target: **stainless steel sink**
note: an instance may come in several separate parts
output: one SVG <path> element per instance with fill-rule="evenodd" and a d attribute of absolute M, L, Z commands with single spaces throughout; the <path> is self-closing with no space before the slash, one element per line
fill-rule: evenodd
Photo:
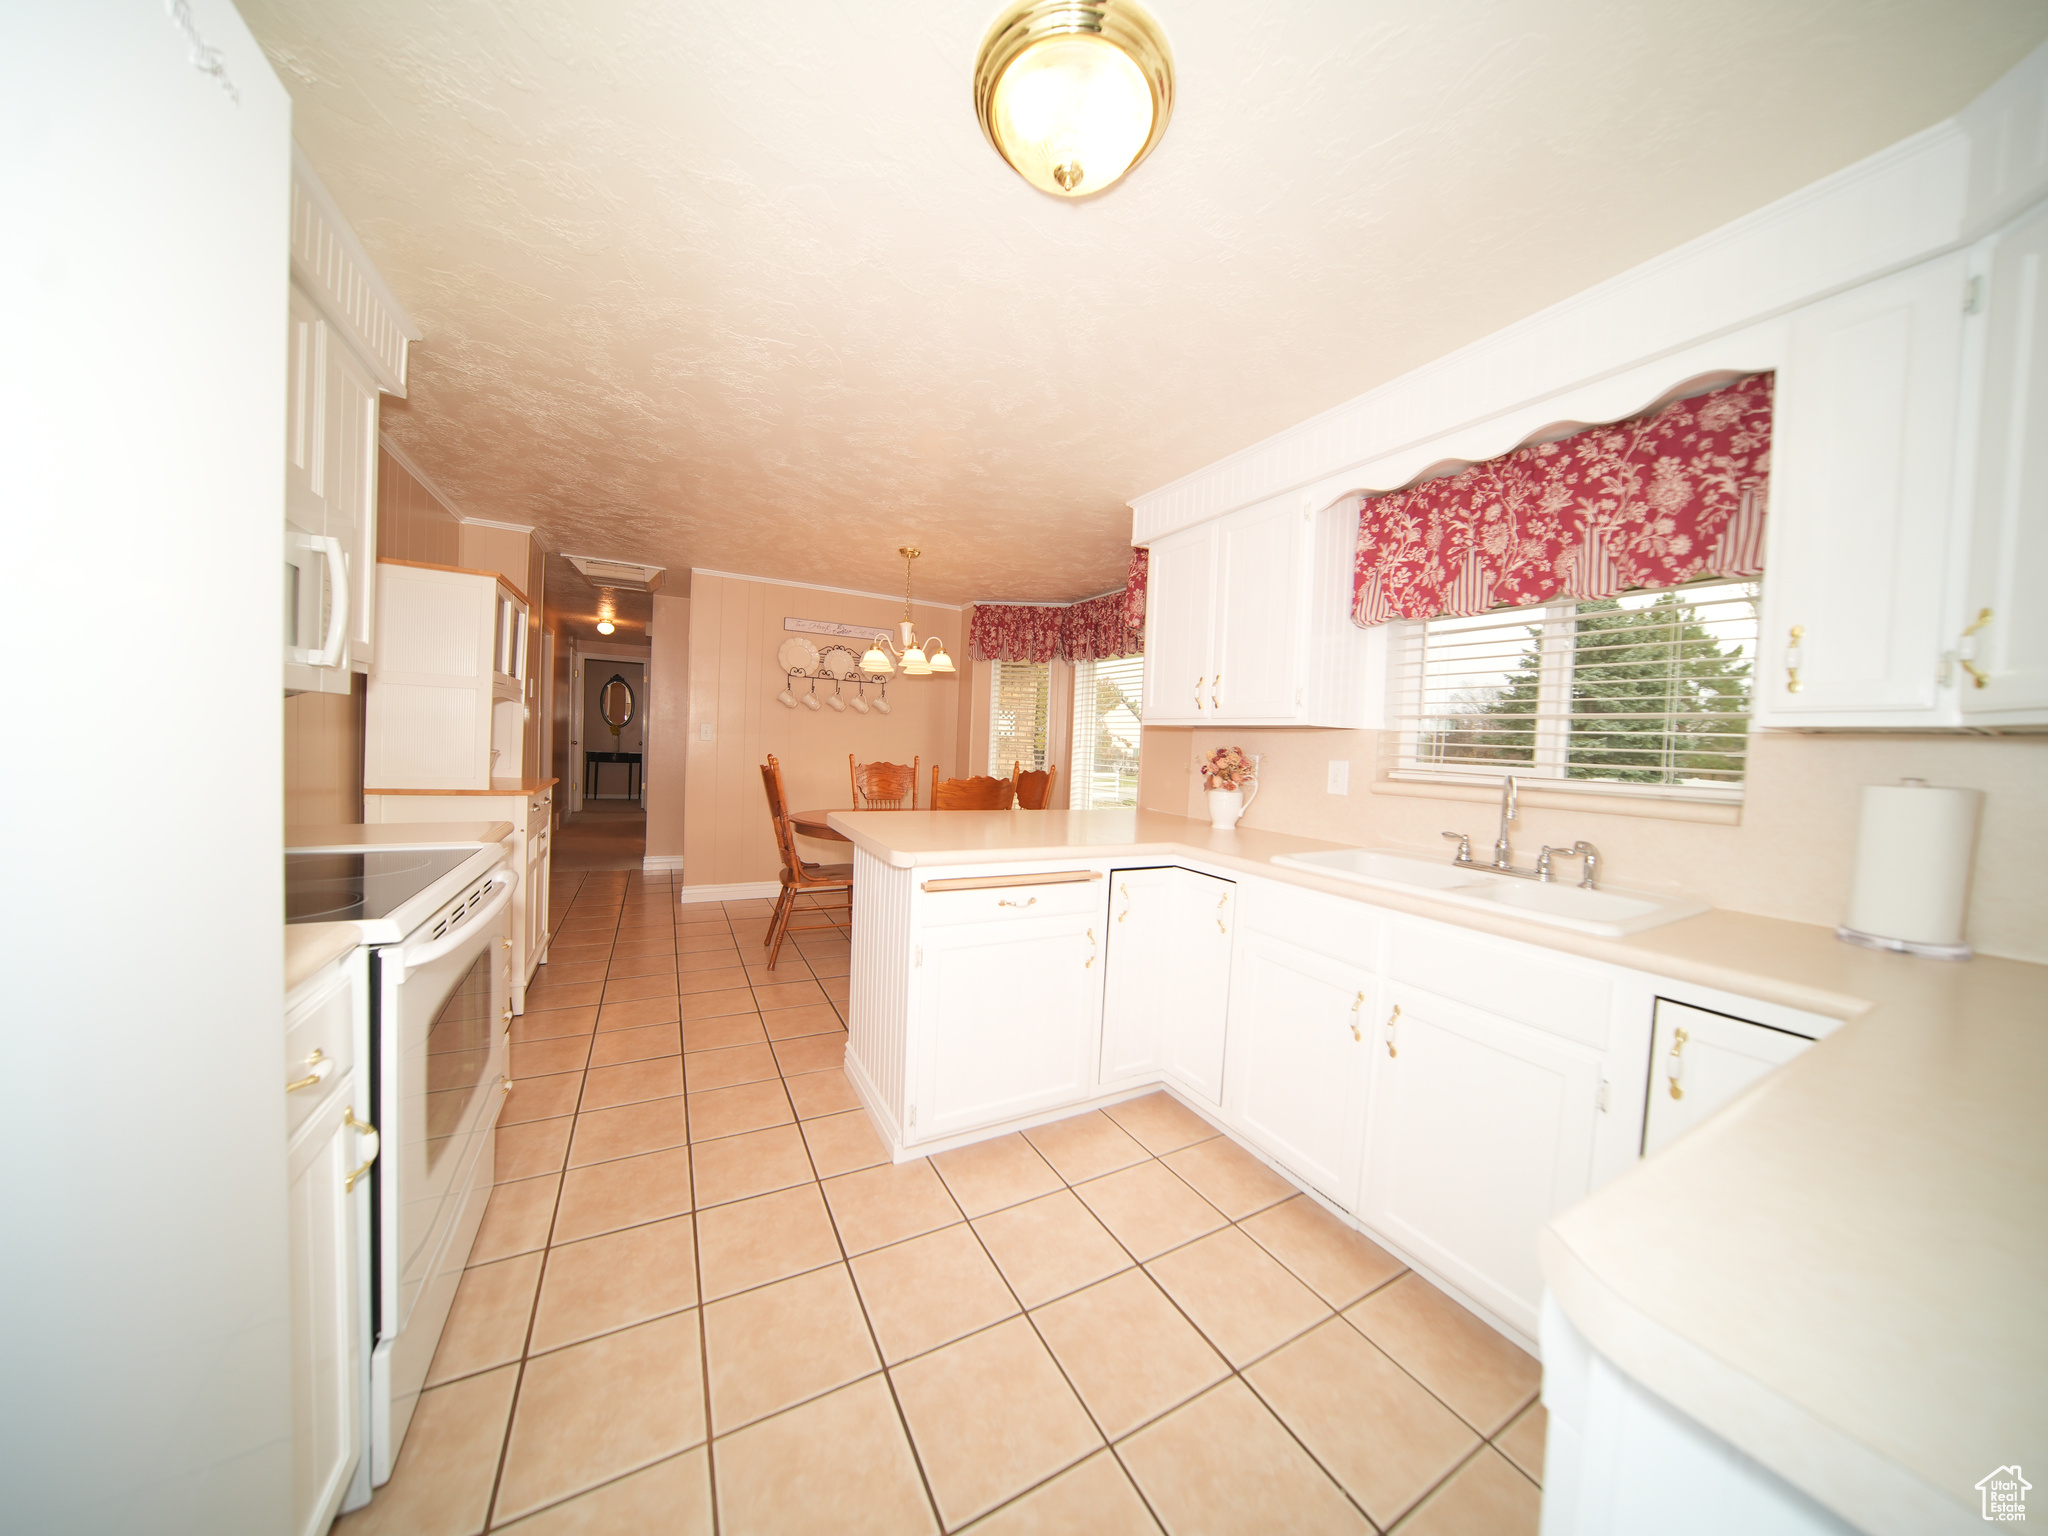
<path fill-rule="evenodd" d="M 1643 931 L 1710 910 L 1706 903 L 1685 896 L 1612 887 L 1591 890 L 1563 882 L 1540 883 L 1493 873 L 1482 866 L 1430 860 L 1397 850 L 1343 849 L 1274 856 L 1275 864 L 1389 889 L 1410 891 L 1464 907 L 1510 913 L 1526 919 L 1599 936 L 1618 937 Z"/>

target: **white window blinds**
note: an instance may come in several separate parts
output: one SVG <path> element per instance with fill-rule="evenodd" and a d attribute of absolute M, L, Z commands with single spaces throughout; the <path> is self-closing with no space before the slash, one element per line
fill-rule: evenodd
<path fill-rule="evenodd" d="M 1406 624 L 1397 638 L 1396 684 L 1400 743 L 1395 776 L 1495 783 L 1504 774 L 1559 781 L 1557 787 L 1712 800 L 1741 797 L 1757 632 L 1759 583 L 1714 581 L 1673 589 Z"/>
<path fill-rule="evenodd" d="M 1136 804 L 1143 689 L 1143 656 L 1080 662 L 1075 668 L 1075 685 L 1071 805 L 1078 809 Z"/>
<path fill-rule="evenodd" d="M 1044 768 L 1046 761 L 1049 714 L 1048 666 L 1044 663 L 992 662 L 991 689 L 989 774 L 1008 778 L 1019 764 L 1025 772 Z"/>

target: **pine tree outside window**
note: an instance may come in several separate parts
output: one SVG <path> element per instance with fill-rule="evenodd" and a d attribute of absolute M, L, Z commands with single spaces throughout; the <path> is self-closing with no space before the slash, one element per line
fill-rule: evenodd
<path fill-rule="evenodd" d="M 1394 777 L 1493 784 L 1504 775 L 1555 781 L 1554 788 L 1666 798 L 1739 800 L 1743 789 L 1760 584 L 1723 579 L 1674 589 L 1407 624 L 1397 638 L 1400 747 Z"/>

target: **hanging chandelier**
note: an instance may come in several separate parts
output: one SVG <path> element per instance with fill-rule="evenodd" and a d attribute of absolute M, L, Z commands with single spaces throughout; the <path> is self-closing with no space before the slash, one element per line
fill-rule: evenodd
<path fill-rule="evenodd" d="M 898 552 L 906 561 L 905 615 L 898 627 L 901 640 L 900 646 L 878 632 L 860 662 L 862 671 L 881 677 L 895 671 L 890 652 L 900 659 L 905 676 L 921 676 L 936 673 L 954 673 L 957 669 L 945 650 L 943 641 L 933 636 L 921 642 L 915 632 L 911 616 L 911 563 L 922 554 L 918 548 L 900 546 Z"/>
<path fill-rule="evenodd" d="M 1019 0 L 999 18 L 982 43 L 974 76 L 975 107 L 982 129 L 998 152 L 1030 185 L 1060 198 L 1083 198 L 1107 189 L 1147 156 L 1162 137 L 1173 109 L 1174 77 L 1172 55 L 1157 22 L 1132 0 Z"/>

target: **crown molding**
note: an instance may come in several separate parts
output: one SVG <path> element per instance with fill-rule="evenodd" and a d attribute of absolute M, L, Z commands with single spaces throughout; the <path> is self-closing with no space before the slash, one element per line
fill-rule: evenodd
<path fill-rule="evenodd" d="M 472 516 L 465 513 L 414 460 L 386 434 L 379 431 L 379 446 L 413 477 L 457 523 L 469 526 L 486 527 L 531 536 L 534 532 L 534 526 Z"/>
<path fill-rule="evenodd" d="M 421 339 L 421 333 L 389 288 L 296 141 L 292 143 L 289 242 L 290 275 L 369 365 L 381 390 L 403 398 L 406 393 L 408 343 Z"/>

